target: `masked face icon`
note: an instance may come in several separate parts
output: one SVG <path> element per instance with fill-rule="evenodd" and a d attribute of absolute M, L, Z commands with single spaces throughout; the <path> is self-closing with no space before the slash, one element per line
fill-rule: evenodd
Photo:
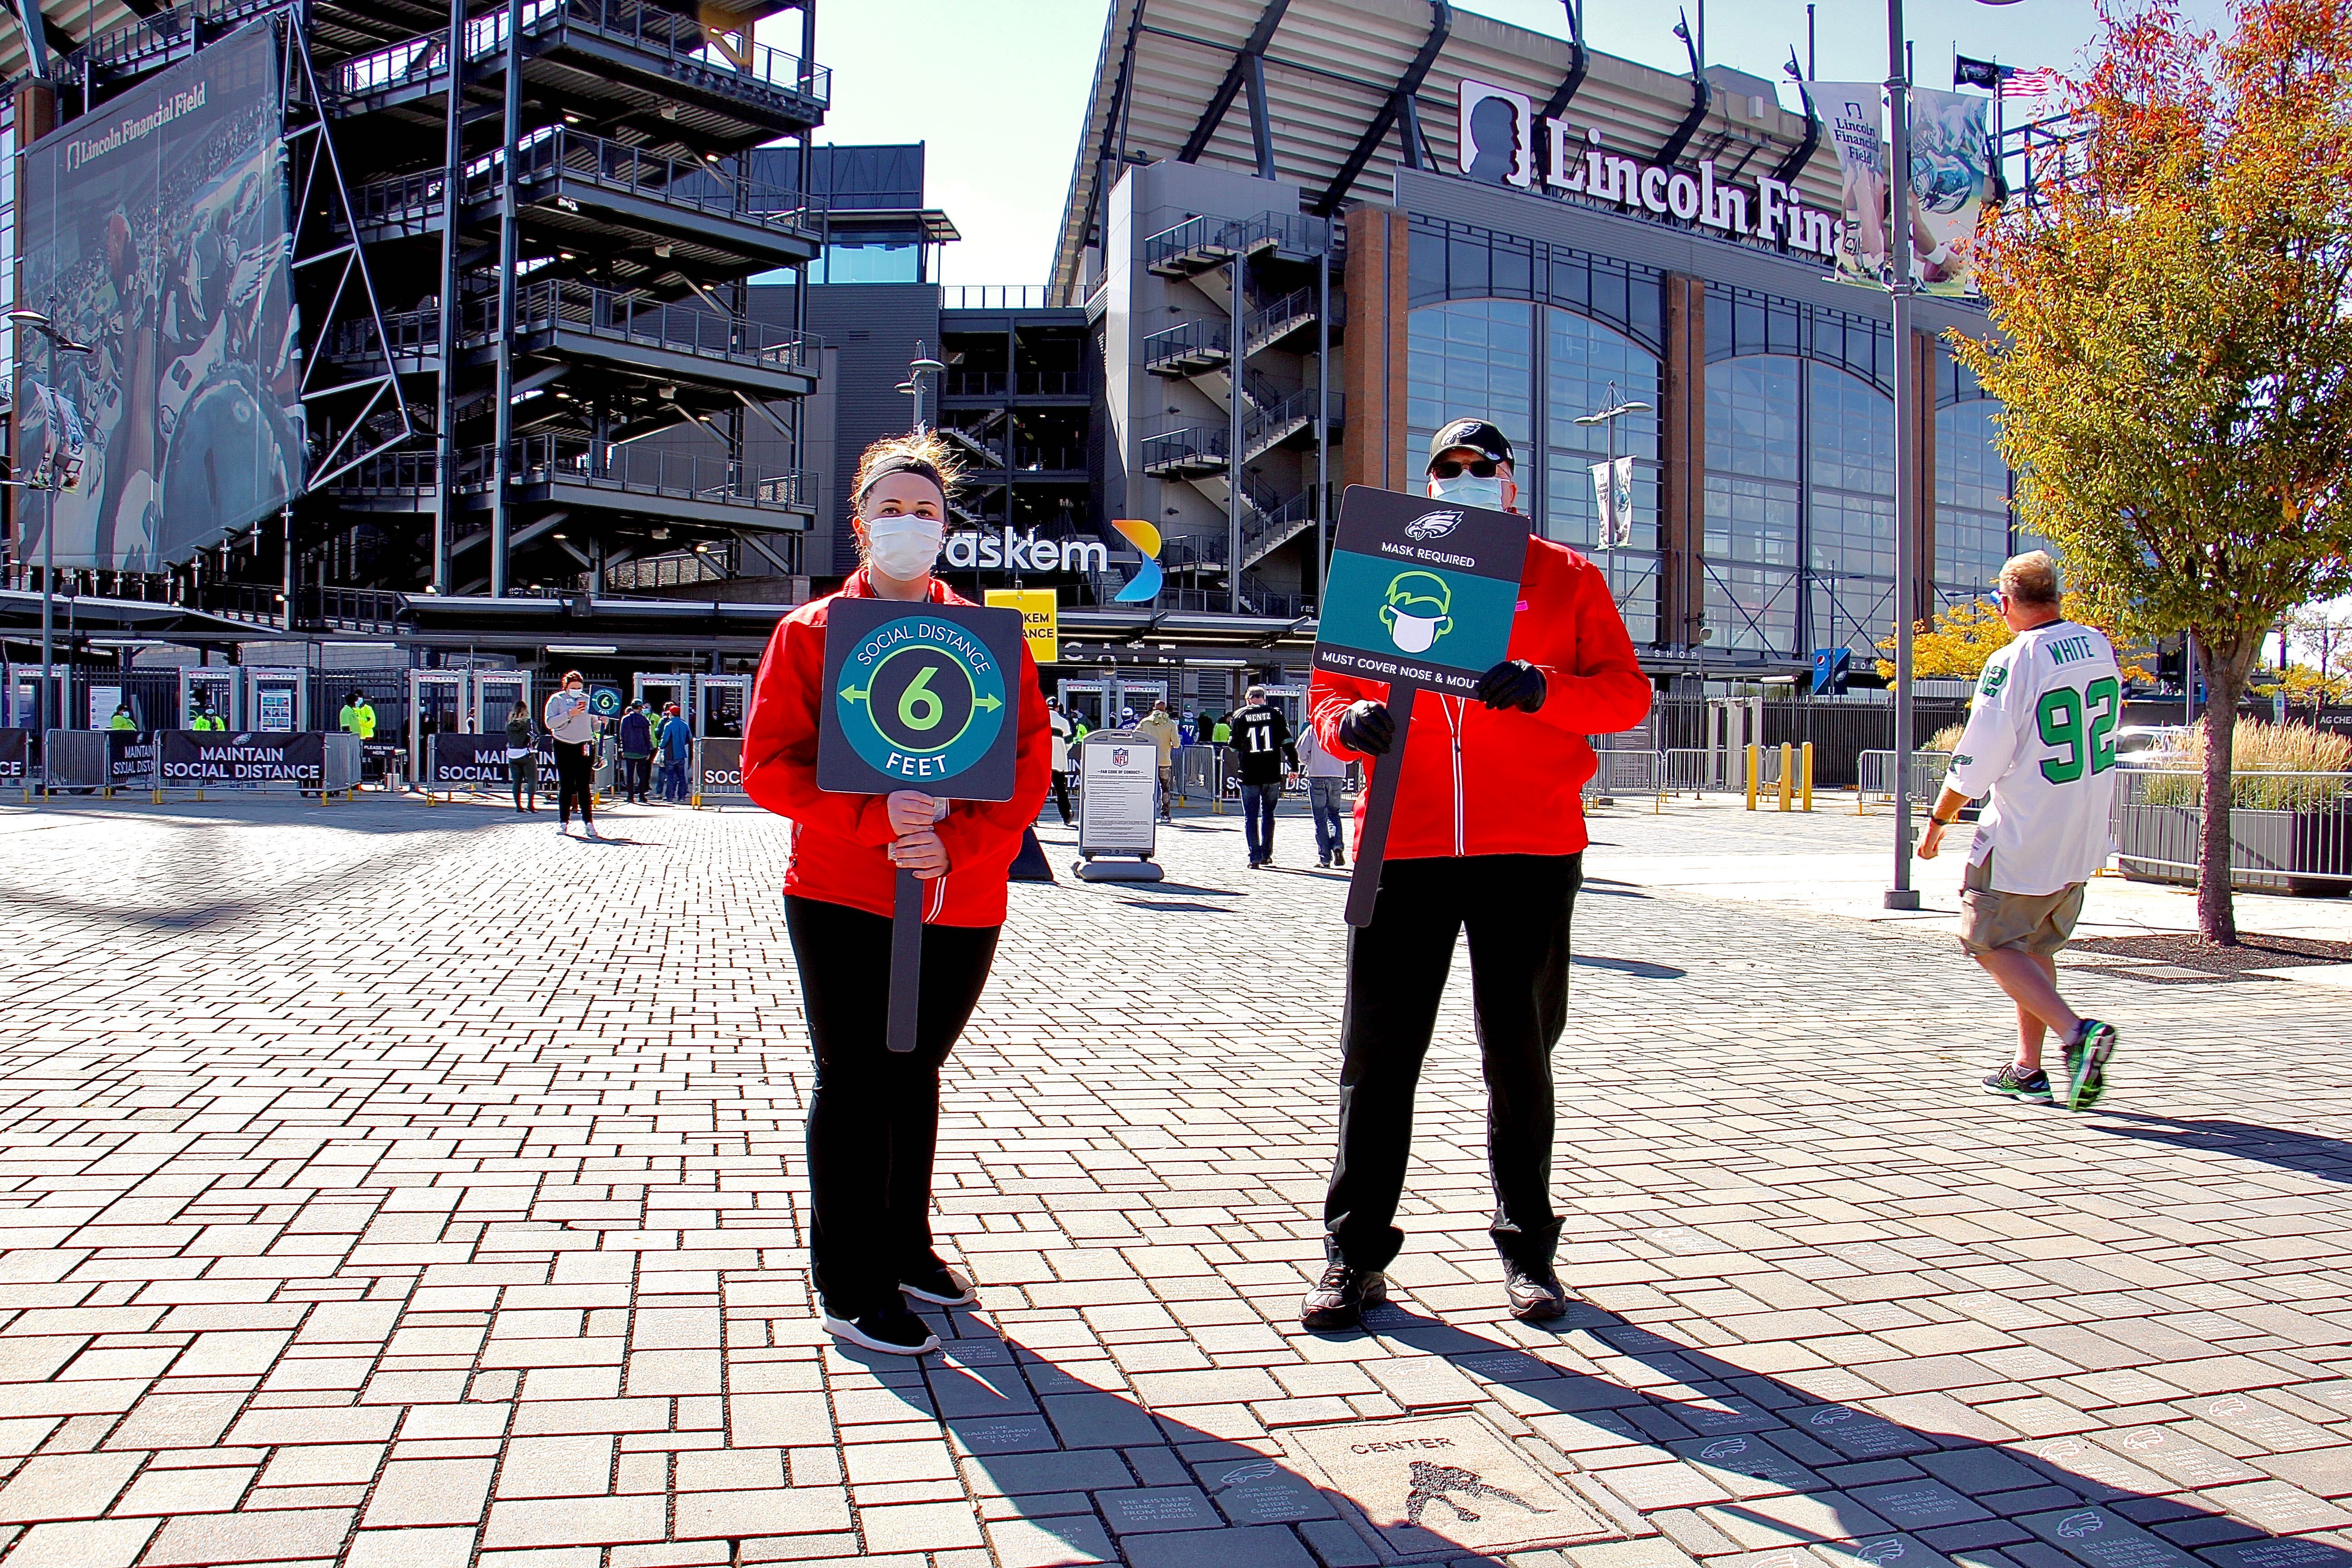
<path fill-rule="evenodd" d="M 1404 653 L 1422 654 L 1453 627 L 1450 613 L 1450 584 L 1434 574 L 1416 571 L 1402 574 L 1391 581 L 1379 616 L 1396 647 Z"/>

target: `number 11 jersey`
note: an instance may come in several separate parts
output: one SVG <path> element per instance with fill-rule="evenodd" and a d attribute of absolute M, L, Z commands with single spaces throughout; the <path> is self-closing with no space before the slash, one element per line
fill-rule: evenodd
<path fill-rule="evenodd" d="M 1986 867 L 1992 889 L 2030 895 L 2054 893 L 2087 879 L 2104 866 L 2112 849 L 2111 819 L 2116 731 L 2123 710 L 2120 670 L 2108 638 L 2097 630 L 2061 619 L 2023 632 L 1992 656 L 1982 672 L 1947 782 L 1948 787 L 1972 798 L 1989 794 L 1969 858 Z"/>

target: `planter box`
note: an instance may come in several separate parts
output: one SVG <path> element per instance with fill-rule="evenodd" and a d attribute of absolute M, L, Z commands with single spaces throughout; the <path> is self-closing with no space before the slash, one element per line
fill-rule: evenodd
<path fill-rule="evenodd" d="M 2231 882 L 2235 889 L 2327 897 L 2352 892 L 2352 809 L 2336 805 L 2315 811 L 2239 809 L 2231 811 Z M 2114 825 L 2119 866 L 2128 879 L 2194 886 L 2197 881 L 2198 838 L 2203 814 L 2200 807 L 2161 805 L 2119 804 Z"/>

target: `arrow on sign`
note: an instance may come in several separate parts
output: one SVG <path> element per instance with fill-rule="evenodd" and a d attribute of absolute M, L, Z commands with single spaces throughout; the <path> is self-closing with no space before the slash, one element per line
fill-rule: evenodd
<path fill-rule="evenodd" d="M 849 686 L 843 689 L 840 694 L 843 700 L 852 701 L 866 701 L 869 700 L 869 689 Z"/>
<path fill-rule="evenodd" d="M 990 710 L 993 710 L 1004 705 L 1001 700 L 992 696 L 979 696 L 974 699 L 973 704 L 975 708 Z"/>

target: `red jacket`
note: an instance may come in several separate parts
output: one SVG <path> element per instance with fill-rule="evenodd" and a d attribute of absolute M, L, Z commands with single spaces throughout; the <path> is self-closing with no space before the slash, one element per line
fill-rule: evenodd
<path fill-rule="evenodd" d="M 1417 694 L 1385 853 L 1390 859 L 1514 854 L 1559 856 L 1581 851 L 1589 843 L 1580 808 L 1580 788 L 1598 765 L 1585 737 L 1627 730 L 1644 720 L 1653 698 L 1602 572 L 1583 556 L 1554 542 L 1532 540 L 1507 657 L 1538 665 L 1547 677 L 1547 699 L 1537 713 L 1490 710 L 1474 699 L 1444 697 L 1424 687 Z M 1324 748 L 1340 756 L 1360 756 L 1339 741 L 1339 722 L 1353 701 L 1387 700 L 1388 685 L 1318 670 L 1310 689 L 1310 720 Z M 1356 805 L 1356 837 L 1360 855 L 1367 790 Z M 1393 747 L 1386 759 L 1365 759 L 1368 770 L 1393 765 L 1399 757 Z"/>
<path fill-rule="evenodd" d="M 825 792 L 815 784 L 820 698 L 828 608 L 834 597 L 873 597 L 864 568 L 852 574 L 838 594 L 801 605 L 779 623 L 761 661 L 746 719 L 741 761 L 744 788 L 754 802 L 793 821 L 793 847 L 783 891 L 887 917 L 893 912 L 896 870 L 885 853 L 894 837 L 882 795 Z M 1047 713 L 1033 659 L 1024 645 L 1022 655 L 1014 794 L 1007 802 L 955 802 L 936 829 L 950 858 L 947 873 L 924 882 L 923 921 L 949 926 L 1001 926 L 1007 913 L 1007 872 L 1048 792 L 1051 748 Z M 930 602 L 969 605 L 934 578 Z"/>

